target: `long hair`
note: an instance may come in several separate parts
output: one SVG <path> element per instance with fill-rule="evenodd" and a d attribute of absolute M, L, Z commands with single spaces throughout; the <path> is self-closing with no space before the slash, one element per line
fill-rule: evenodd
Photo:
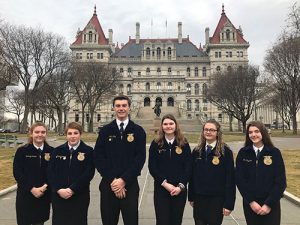
<path fill-rule="evenodd" d="M 175 139 L 179 147 L 183 147 L 186 142 L 187 142 L 185 138 L 184 137 L 183 133 L 182 133 L 178 123 L 175 118 L 172 114 L 167 114 L 162 117 L 161 124 L 159 131 L 158 136 L 155 140 L 156 144 L 157 142 L 160 147 L 163 147 L 164 142 L 165 134 L 162 127 L 163 123 L 165 119 L 169 119 L 173 121 L 175 121 L 174 122 L 176 126 L 174 136 L 175 134 Z"/>
<path fill-rule="evenodd" d="M 48 130 L 48 129 L 46 125 L 42 122 L 38 121 L 38 122 L 33 123 L 29 129 L 28 132 L 29 137 L 28 138 L 28 144 L 33 144 L 33 139 L 31 135 L 32 135 L 35 128 L 39 126 L 41 126 L 45 128 L 46 130 L 46 134 Z M 47 143 L 46 141 L 45 139 L 45 143 Z"/>
<path fill-rule="evenodd" d="M 274 147 L 267 129 L 263 123 L 259 121 L 252 121 L 247 125 L 245 141 L 245 146 L 251 145 L 254 143 L 250 140 L 249 135 L 249 128 L 252 126 L 257 127 L 259 130 L 262 136 L 262 141 L 264 145 L 268 145 L 272 147 Z"/>
<path fill-rule="evenodd" d="M 216 143 L 216 151 L 215 151 L 217 156 L 224 155 L 224 146 L 228 146 L 224 143 L 222 136 L 221 126 L 219 122 L 218 123 L 215 119 L 211 119 L 207 121 L 203 124 L 203 126 L 200 138 L 200 142 L 196 148 L 194 149 L 197 151 L 199 151 L 205 148 L 206 142 L 206 140 L 204 134 L 204 128 L 206 124 L 210 123 L 215 125 L 217 130 Z"/>

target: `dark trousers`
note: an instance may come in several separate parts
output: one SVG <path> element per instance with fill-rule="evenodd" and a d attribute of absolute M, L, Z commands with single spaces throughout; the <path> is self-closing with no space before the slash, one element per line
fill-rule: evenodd
<path fill-rule="evenodd" d="M 248 225 L 280 225 L 281 215 L 281 211 L 280 202 L 277 203 L 273 206 L 272 207 L 270 213 L 266 215 L 258 215 L 251 209 L 250 205 L 246 203 L 243 200 L 243 206 L 245 218 Z M 257 201 L 261 206 L 263 205 L 263 201 Z"/>
<path fill-rule="evenodd" d="M 195 221 L 195 225 L 218 225 L 222 224 L 223 218 L 223 213 L 224 197 L 222 196 L 212 196 L 196 195 L 194 201 L 193 216 Z"/>
<path fill-rule="evenodd" d="M 139 186 L 137 180 L 129 186 L 126 186 L 126 198 L 122 199 L 117 198 L 112 190 L 111 191 L 110 183 L 102 179 L 100 186 L 101 197 L 100 200 L 100 205 L 102 221 L 103 225 L 118 225 L 120 211 L 121 211 L 124 225 L 138 225 L 138 208 Z"/>
<path fill-rule="evenodd" d="M 155 184 L 154 187 L 154 203 L 156 218 L 156 225 L 180 225 L 182 224 L 182 220 L 184 209 L 186 203 L 186 199 L 187 195 L 186 191 L 181 192 L 178 196 L 171 196 L 169 192 L 159 184 Z"/>

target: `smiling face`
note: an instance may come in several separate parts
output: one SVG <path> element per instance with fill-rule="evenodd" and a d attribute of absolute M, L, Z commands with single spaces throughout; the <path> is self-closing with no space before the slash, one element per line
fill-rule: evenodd
<path fill-rule="evenodd" d="M 117 119 L 121 120 L 122 121 L 126 120 L 127 119 L 129 114 L 130 108 L 129 104 L 127 100 L 115 100 L 113 110 L 115 111 Z"/>
<path fill-rule="evenodd" d="M 47 131 L 45 127 L 43 126 L 38 126 L 36 127 L 35 127 L 30 135 L 32 138 L 33 144 L 35 144 L 37 146 L 42 146 L 45 141 L 47 133 Z"/>
<path fill-rule="evenodd" d="M 66 133 L 66 138 L 68 142 L 69 145 L 72 146 L 76 146 L 79 142 L 81 138 L 81 135 L 79 130 L 75 129 L 69 128 Z"/>
<path fill-rule="evenodd" d="M 175 135 L 176 127 L 176 123 L 172 120 L 168 118 L 167 118 L 163 120 L 162 125 L 162 129 L 165 134 L 169 136 L 173 135 L 173 136 Z"/>
<path fill-rule="evenodd" d="M 211 123 L 206 123 L 203 129 L 203 133 L 205 140 L 209 143 L 211 143 L 217 140 L 217 128 L 215 124 Z"/>
<path fill-rule="evenodd" d="M 261 147 L 263 145 L 262 136 L 262 135 L 259 129 L 255 126 L 250 126 L 248 130 L 249 139 L 253 142 L 253 145 L 257 147 Z"/>

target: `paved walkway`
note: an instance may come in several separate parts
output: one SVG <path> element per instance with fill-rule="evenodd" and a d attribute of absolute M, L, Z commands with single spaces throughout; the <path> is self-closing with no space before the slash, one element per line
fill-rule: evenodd
<path fill-rule="evenodd" d="M 140 188 L 139 213 L 139 217 L 140 225 L 155 225 L 155 216 L 153 202 L 153 180 L 147 169 L 147 162 L 142 170 L 142 174 L 139 178 Z M 90 203 L 88 220 L 90 225 L 101 225 L 100 208 L 99 204 L 100 198 L 98 187 L 101 178 L 97 172 L 91 184 L 91 203 Z M 0 198 L 0 225 L 16 225 L 15 212 L 15 192 L 10 193 L 1 197 Z M 295 225 L 300 224 L 300 207 L 283 198 L 281 201 L 282 213 L 282 225 Z M 243 214 L 242 203 L 241 197 L 237 190 L 237 198 L 235 208 L 231 216 L 224 218 L 223 225 L 233 225 L 237 224 L 244 225 L 246 224 Z M 300 147 L 300 139 L 280 138 L 273 138 L 274 143 L 281 149 L 295 149 Z M 192 209 L 188 203 L 187 203 L 184 214 L 183 225 L 190 225 L 194 224 L 192 216 Z M 231 148 L 235 151 L 240 148 L 243 144 L 242 142 L 230 143 Z M 51 220 L 50 219 L 45 225 L 51 225 Z M 120 219 L 119 225 L 123 224 Z"/>

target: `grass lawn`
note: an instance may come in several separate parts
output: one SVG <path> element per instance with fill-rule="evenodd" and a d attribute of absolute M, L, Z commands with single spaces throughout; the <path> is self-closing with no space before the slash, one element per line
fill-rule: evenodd
<path fill-rule="evenodd" d="M 4 189 L 13 185 L 16 183 L 12 173 L 13 161 L 13 157 L 15 153 L 15 149 L 13 148 L 0 148 L 0 190 Z"/>

